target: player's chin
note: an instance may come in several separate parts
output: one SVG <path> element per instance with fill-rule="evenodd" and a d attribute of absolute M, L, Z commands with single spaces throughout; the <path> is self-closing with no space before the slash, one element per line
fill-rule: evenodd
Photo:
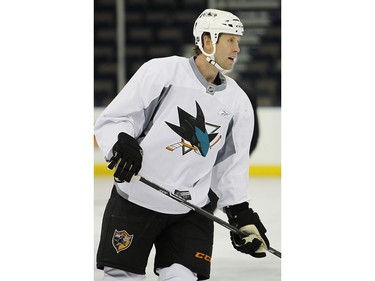
<path fill-rule="evenodd" d="M 236 62 L 232 59 L 228 58 L 226 65 L 227 68 L 225 68 L 229 70 L 232 69 L 235 63 Z"/>
<path fill-rule="evenodd" d="M 233 63 L 231 64 L 227 64 L 221 68 L 224 68 L 222 69 L 229 71 L 233 69 L 234 64 Z"/>

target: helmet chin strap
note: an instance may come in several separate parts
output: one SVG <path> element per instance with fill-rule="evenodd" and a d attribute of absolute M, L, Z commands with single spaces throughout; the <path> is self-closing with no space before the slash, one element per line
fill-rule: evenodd
<path fill-rule="evenodd" d="M 216 44 L 213 44 L 213 52 L 210 54 L 206 53 L 203 49 L 204 48 L 200 48 L 202 52 L 206 57 L 206 59 L 209 63 L 213 65 L 220 71 L 224 71 L 224 70 L 215 60 L 214 55 L 216 51 Z"/>

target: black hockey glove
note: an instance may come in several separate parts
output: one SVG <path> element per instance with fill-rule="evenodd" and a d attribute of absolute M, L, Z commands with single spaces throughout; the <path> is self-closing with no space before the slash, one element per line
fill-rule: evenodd
<path fill-rule="evenodd" d="M 110 159 L 110 163 L 107 167 L 112 170 L 116 166 L 116 170 L 114 174 L 114 180 L 119 183 L 125 182 L 130 182 L 133 175 L 137 175 L 142 165 L 143 152 L 137 141 L 129 135 L 123 132 L 118 135 L 118 141 L 113 145 L 112 151 L 114 156 Z"/>
<path fill-rule="evenodd" d="M 265 234 L 266 230 L 259 218 L 258 214 L 256 213 L 249 207 L 247 202 L 231 206 L 225 208 L 230 224 L 238 228 L 243 232 L 247 233 L 249 235 L 242 238 L 238 233 L 230 232 L 231 242 L 235 249 L 243 253 L 248 254 L 252 256 L 257 258 L 261 258 L 266 256 L 266 252 L 270 245 L 268 239 Z"/>

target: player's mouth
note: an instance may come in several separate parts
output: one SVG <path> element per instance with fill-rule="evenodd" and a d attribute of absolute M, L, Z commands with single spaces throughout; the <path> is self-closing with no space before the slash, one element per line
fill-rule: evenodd
<path fill-rule="evenodd" d="M 229 60 L 234 62 L 235 61 L 235 57 L 228 57 Z"/>

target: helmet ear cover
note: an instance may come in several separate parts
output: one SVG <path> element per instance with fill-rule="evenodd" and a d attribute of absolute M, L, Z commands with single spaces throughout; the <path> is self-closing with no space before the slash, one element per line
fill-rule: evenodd
<path fill-rule="evenodd" d="M 217 39 L 216 37 L 214 41 L 212 38 L 212 36 L 210 32 L 204 32 L 201 37 L 201 48 L 199 48 L 201 51 L 202 53 L 202 49 L 204 52 L 204 47 L 206 46 L 205 41 L 205 37 L 208 37 L 211 43 L 213 48 L 216 50 L 216 45 L 221 35 L 222 34 L 217 34 Z M 197 46 L 199 47 L 198 44 Z"/>

